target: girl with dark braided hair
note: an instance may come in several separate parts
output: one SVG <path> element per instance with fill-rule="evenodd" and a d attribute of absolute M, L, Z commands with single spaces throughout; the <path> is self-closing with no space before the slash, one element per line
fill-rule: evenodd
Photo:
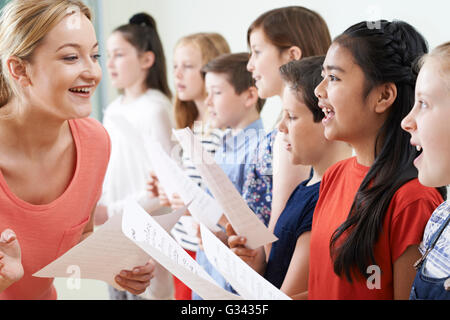
<path fill-rule="evenodd" d="M 312 225 L 308 299 L 408 299 L 415 273 L 413 264 L 420 256 L 418 249 L 427 220 L 445 196 L 445 191 L 422 186 L 418 181 L 413 161 L 419 152 L 409 142 L 408 134 L 401 129 L 401 121 L 412 109 L 414 102 L 414 88 L 417 75 L 413 68 L 414 61 L 428 51 L 426 41 L 411 25 L 401 21 L 389 22 L 382 20 L 378 29 L 373 28 L 365 22 L 355 24 L 335 39 L 328 51 L 322 70 L 323 80 L 316 89 L 319 105 L 325 114 L 323 121 L 326 139 L 348 142 L 354 149 L 356 156 L 334 165 L 324 175 Z"/>

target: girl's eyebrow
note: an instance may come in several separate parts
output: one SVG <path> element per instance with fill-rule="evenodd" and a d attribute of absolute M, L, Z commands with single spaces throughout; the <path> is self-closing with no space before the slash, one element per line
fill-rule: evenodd
<path fill-rule="evenodd" d="M 326 67 L 322 66 L 322 70 L 323 72 L 326 68 L 327 71 L 334 71 L 332 70 L 343 72 L 341 73 L 345 73 L 345 70 L 340 67 L 331 65 L 327 65 Z"/>

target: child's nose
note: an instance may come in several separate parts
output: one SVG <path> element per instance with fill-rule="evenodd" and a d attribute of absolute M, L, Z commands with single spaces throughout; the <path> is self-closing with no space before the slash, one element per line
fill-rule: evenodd
<path fill-rule="evenodd" d="M 326 98 L 326 91 L 324 87 L 325 81 L 325 77 L 317 86 L 314 91 L 315 96 L 320 99 Z"/>
<path fill-rule="evenodd" d="M 416 122 L 414 121 L 414 117 L 413 113 L 414 109 L 402 120 L 401 125 L 402 129 L 408 132 L 414 131 L 416 128 Z"/>

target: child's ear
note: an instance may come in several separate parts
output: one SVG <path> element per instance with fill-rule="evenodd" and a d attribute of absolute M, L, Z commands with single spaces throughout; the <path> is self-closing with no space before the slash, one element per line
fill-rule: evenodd
<path fill-rule="evenodd" d="M 392 106 L 397 96 L 397 88 L 395 84 L 391 82 L 390 83 L 386 83 L 380 86 L 376 89 L 377 91 L 377 100 L 375 105 L 374 110 L 377 113 L 383 113 Z"/>
<path fill-rule="evenodd" d="M 258 92 L 257 88 L 252 86 L 246 90 L 246 104 L 245 102 L 246 107 L 253 107 L 257 102 L 259 97 L 258 96 Z"/>
<path fill-rule="evenodd" d="M 148 69 L 152 67 L 155 61 L 155 54 L 151 51 L 147 51 L 141 54 L 141 65 L 143 69 Z"/>
<path fill-rule="evenodd" d="M 22 60 L 16 57 L 10 57 L 7 61 L 8 70 L 13 79 L 20 85 L 23 87 L 25 87 L 31 84 L 31 81 L 27 72 L 27 68 L 26 63 Z"/>
<path fill-rule="evenodd" d="M 289 61 L 300 60 L 302 56 L 302 52 L 300 48 L 296 46 L 292 46 L 288 49 L 288 53 Z"/>

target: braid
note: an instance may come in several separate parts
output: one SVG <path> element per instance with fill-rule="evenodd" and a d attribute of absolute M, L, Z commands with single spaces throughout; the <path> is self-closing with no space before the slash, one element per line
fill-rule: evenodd
<path fill-rule="evenodd" d="M 330 244 L 330 253 L 334 262 L 334 272 L 339 275 L 344 273 L 350 282 L 352 278 L 352 274 L 355 269 L 363 276 L 367 276 L 366 271 L 367 265 L 376 264 L 374 253 L 374 247 L 379 237 L 387 209 L 393 196 L 398 189 L 407 182 L 417 177 L 417 171 L 413 165 L 413 160 L 417 155 L 417 151 L 410 145 L 408 132 L 402 130 L 400 125 L 401 121 L 409 112 L 412 108 L 414 103 L 414 88 L 417 75 L 413 68 L 414 61 L 427 52 L 427 45 L 424 39 L 412 26 L 400 21 L 390 22 L 383 20 L 379 29 L 369 29 L 366 22 L 359 23 L 351 27 L 334 41 L 348 49 L 366 76 L 366 97 L 375 86 L 393 82 L 397 88 L 397 96 L 391 107 L 387 118 L 377 135 L 375 145 L 382 147 L 374 150 L 375 160 L 359 187 L 347 219 L 333 234 Z M 342 241 L 337 241 L 342 235 L 346 235 Z"/>

